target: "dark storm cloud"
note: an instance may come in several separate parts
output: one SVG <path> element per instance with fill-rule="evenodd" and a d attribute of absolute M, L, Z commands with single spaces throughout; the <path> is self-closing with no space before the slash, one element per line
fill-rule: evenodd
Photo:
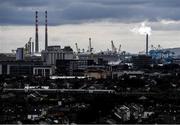
<path fill-rule="evenodd" d="M 180 1 L 178 0 L 122 0 L 0 0 L 0 24 L 3 25 L 15 24 L 30 25 L 34 25 L 34 11 L 36 10 L 40 11 L 39 18 L 41 24 L 43 24 L 44 18 L 43 12 L 48 9 L 48 16 L 50 25 L 54 25 L 70 23 L 80 23 L 90 21 L 95 21 L 99 20 L 108 19 L 119 21 L 127 22 L 140 21 L 147 20 L 156 21 L 160 19 L 165 19 L 180 20 Z"/>
<path fill-rule="evenodd" d="M 0 3 L 1 4 L 7 4 L 18 7 L 22 7 L 33 6 L 42 6 L 47 4 L 48 2 L 48 0 L 1 0 Z"/>

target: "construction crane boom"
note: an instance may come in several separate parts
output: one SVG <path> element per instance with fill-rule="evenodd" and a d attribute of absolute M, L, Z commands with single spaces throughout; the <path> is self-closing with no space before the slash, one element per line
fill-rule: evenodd
<path fill-rule="evenodd" d="M 24 50 L 26 54 L 31 54 L 31 43 L 32 37 L 30 37 L 27 43 L 26 43 L 24 48 L 26 49 Z"/>
<path fill-rule="evenodd" d="M 28 43 L 28 54 L 31 54 L 31 43 L 32 37 L 30 37 Z"/>
<path fill-rule="evenodd" d="M 32 38 L 33 37 L 30 37 L 28 43 L 31 42 Z"/>
<path fill-rule="evenodd" d="M 113 40 L 111 40 L 112 51 L 115 53 L 116 53 L 116 47 L 114 45 Z"/>
<path fill-rule="evenodd" d="M 121 43 L 119 46 L 118 52 L 120 53 L 121 51 Z"/>

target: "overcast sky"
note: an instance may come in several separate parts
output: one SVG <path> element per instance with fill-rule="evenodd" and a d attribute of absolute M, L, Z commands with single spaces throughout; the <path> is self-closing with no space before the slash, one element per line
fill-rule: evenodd
<path fill-rule="evenodd" d="M 0 0 L 0 52 L 9 52 L 13 49 L 16 49 L 18 47 L 23 47 L 30 37 L 32 37 L 34 42 L 34 19 L 35 10 L 39 11 L 39 25 L 40 23 L 39 32 L 41 51 L 44 47 L 44 11 L 47 10 L 48 12 L 49 38 L 49 44 L 52 45 L 58 44 L 62 46 L 70 45 L 75 49 L 75 42 L 77 42 L 80 48 L 84 48 L 87 49 L 88 45 L 88 38 L 92 36 L 92 43 L 96 51 L 105 50 L 110 47 L 110 40 L 114 40 L 115 44 L 118 48 L 119 44 L 122 44 L 122 49 L 131 52 L 135 52 L 144 51 L 145 42 L 143 41 L 145 40 L 144 36 L 131 31 L 134 28 L 140 27 L 142 22 L 145 22 L 146 25 L 152 29 L 152 34 L 150 37 L 150 44 L 156 46 L 160 43 L 163 48 L 174 47 L 180 47 L 180 36 L 179 38 L 180 30 L 180 0 Z"/>

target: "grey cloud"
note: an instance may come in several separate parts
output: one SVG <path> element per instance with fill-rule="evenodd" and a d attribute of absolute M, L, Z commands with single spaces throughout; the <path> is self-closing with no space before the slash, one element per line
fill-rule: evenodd
<path fill-rule="evenodd" d="M 12 6 L 20 7 L 35 6 L 42 6 L 47 4 L 48 2 L 48 0 L 1 0 L 0 3 L 1 4 L 8 4 Z"/>
<path fill-rule="evenodd" d="M 73 23 L 79 23 L 86 22 L 90 20 L 96 21 L 100 20 L 109 19 L 125 22 L 143 21 L 144 20 L 157 21 L 160 19 L 167 19 L 180 20 L 180 16 L 179 14 L 180 10 L 179 5 L 180 7 L 180 0 L 156 0 L 158 1 L 152 0 L 0 0 L 0 24 L 3 25 L 15 24 L 22 25 L 34 25 L 34 11 L 39 10 L 40 12 L 39 17 L 41 21 L 40 24 L 43 24 L 44 18 L 43 11 L 48 10 L 49 25 L 55 25 Z"/>

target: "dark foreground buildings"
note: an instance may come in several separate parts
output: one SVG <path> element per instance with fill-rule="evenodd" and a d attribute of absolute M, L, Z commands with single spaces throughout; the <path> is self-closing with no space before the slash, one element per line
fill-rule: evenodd
<path fill-rule="evenodd" d="M 179 60 L 178 58 L 174 59 L 167 51 L 159 50 L 155 50 L 148 53 L 148 44 L 146 47 L 146 55 L 132 55 L 123 51 L 117 51 L 112 40 L 112 50 L 107 52 L 93 53 L 91 43 L 91 39 L 89 39 L 89 48 L 87 52 L 80 52 L 77 45 L 77 53 L 69 46 L 62 47 L 57 45 L 48 46 L 47 19 L 47 10 L 45 13 L 45 49 L 39 53 L 38 28 L 38 12 L 36 12 L 35 22 L 36 20 L 36 33 L 35 48 L 34 46 L 34 42 L 31 42 L 31 37 L 25 47 L 17 48 L 16 53 L 0 54 L 0 124 L 159 124 L 163 123 L 170 124 L 180 124 L 180 91 L 180 71 Z"/>

